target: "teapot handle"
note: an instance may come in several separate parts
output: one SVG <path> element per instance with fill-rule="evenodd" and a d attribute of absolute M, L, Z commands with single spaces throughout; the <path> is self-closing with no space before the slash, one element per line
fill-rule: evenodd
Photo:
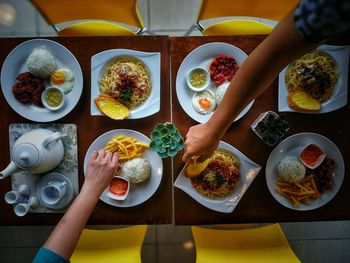
<path fill-rule="evenodd" d="M 54 141 L 56 141 L 60 139 L 61 137 L 62 139 L 62 136 L 60 132 L 56 132 L 54 133 L 43 141 L 42 146 L 43 144 L 43 147 L 47 148 L 48 145 Z"/>

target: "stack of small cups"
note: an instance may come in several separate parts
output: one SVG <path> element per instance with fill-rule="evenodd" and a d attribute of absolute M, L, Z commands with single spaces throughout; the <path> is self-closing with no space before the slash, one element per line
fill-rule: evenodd
<path fill-rule="evenodd" d="M 17 216 L 23 216 L 27 214 L 31 208 L 34 209 L 38 207 L 39 205 L 38 199 L 34 196 L 30 197 L 30 190 L 28 186 L 23 184 L 19 186 L 17 190 L 10 191 L 5 194 L 5 201 L 9 204 L 14 205 L 14 211 Z"/>

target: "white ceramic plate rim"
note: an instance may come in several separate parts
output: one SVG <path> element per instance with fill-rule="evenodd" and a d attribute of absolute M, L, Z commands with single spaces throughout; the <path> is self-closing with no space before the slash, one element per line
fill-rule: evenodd
<path fill-rule="evenodd" d="M 224 213 L 231 213 L 235 208 L 246 191 L 262 167 L 260 166 L 249 159 L 243 154 L 238 150 L 226 142 L 220 141 L 218 148 L 221 149 L 225 149 L 237 155 L 240 160 L 241 164 L 240 173 L 241 173 L 241 177 L 237 185 L 235 191 L 231 195 L 224 198 L 214 200 L 206 197 L 197 192 L 192 186 L 191 179 L 187 178 L 184 173 L 185 166 L 181 171 L 176 180 L 174 186 L 182 190 L 190 196 L 199 203 L 208 208 L 212 210 Z"/>
<path fill-rule="evenodd" d="M 92 116 L 105 116 L 98 109 L 94 102 L 94 98 L 95 98 L 100 94 L 99 89 L 99 79 L 103 73 L 102 71 L 107 63 L 112 59 L 119 57 L 129 56 L 137 58 L 145 64 L 150 72 L 152 89 L 149 96 L 145 102 L 134 109 L 130 111 L 130 115 L 126 119 L 137 119 L 146 117 L 152 115 L 156 113 L 160 110 L 160 56 L 161 56 L 159 52 L 144 52 L 132 50 L 124 49 L 113 49 L 109 50 L 106 50 L 96 54 L 91 58 L 91 95 L 90 110 Z"/>
<path fill-rule="evenodd" d="M 340 188 L 343 180 L 345 168 L 344 167 L 344 161 L 338 147 L 330 140 L 328 138 L 316 133 L 299 133 L 288 137 L 277 145 L 270 154 L 266 166 L 266 180 L 269 190 L 273 196 L 279 203 L 288 208 L 301 211 L 316 209 L 324 205 L 332 199 L 336 195 Z M 314 201 L 310 204 L 302 204 L 297 208 L 293 206 L 291 202 L 281 195 L 276 192 L 276 185 L 277 173 L 276 168 L 280 160 L 287 156 L 298 156 L 306 145 L 312 143 L 318 145 L 326 152 L 326 156 L 330 157 L 336 161 L 336 168 L 334 180 L 334 185 L 332 190 L 324 192 L 319 199 Z"/>
<path fill-rule="evenodd" d="M 104 190 L 100 198 L 101 200 L 110 205 L 117 207 L 130 207 L 138 205 L 144 202 L 150 198 L 154 194 L 158 188 L 161 182 L 163 171 L 163 165 L 162 160 L 157 153 L 154 152 L 147 148 L 144 153 L 143 158 L 148 160 L 151 166 L 151 175 L 149 179 L 145 182 L 139 185 L 135 185 L 131 184 L 130 187 L 129 193 L 126 199 L 122 201 L 118 200 L 114 200 L 107 196 L 107 190 Z M 115 129 L 107 132 L 98 137 L 90 146 L 86 153 L 84 160 L 84 173 L 86 173 L 88 162 L 91 155 L 94 150 L 98 151 L 111 139 L 119 135 L 124 135 L 127 137 L 132 137 L 142 142 L 150 143 L 150 139 L 143 134 L 133 130 L 125 129 Z"/>
<path fill-rule="evenodd" d="M 337 82 L 335 85 L 333 95 L 331 99 L 325 103 L 323 103 L 321 108 L 319 111 L 307 112 L 298 111 L 293 109 L 288 106 L 287 98 L 288 94 L 285 81 L 285 77 L 288 65 L 281 71 L 279 75 L 278 109 L 282 112 L 297 112 L 309 114 L 317 114 L 329 112 L 339 109 L 347 104 L 348 82 L 348 74 L 349 62 L 350 46 L 341 46 L 321 45 L 318 49 L 322 50 L 326 52 L 332 56 L 336 61 L 339 67 L 339 77 Z"/>
<path fill-rule="evenodd" d="M 181 106 L 186 113 L 194 120 L 200 123 L 204 123 L 207 122 L 212 114 L 201 114 L 197 112 L 194 108 L 192 104 L 192 99 L 194 92 L 187 85 L 186 78 L 188 73 L 192 68 L 196 67 L 200 67 L 208 69 L 211 62 L 217 54 L 229 55 L 233 56 L 239 65 L 241 65 L 247 56 L 245 52 L 238 48 L 233 45 L 227 43 L 221 42 L 212 42 L 200 46 L 195 49 L 188 54 L 182 62 L 178 70 L 176 80 L 176 92 L 178 100 Z M 246 114 L 252 106 L 254 102 L 253 99 L 244 109 L 238 116 L 235 120 L 236 122 L 238 120 Z M 214 91 L 215 88 L 211 82 L 208 88 Z"/>
<path fill-rule="evenodd" d="M 83 87 L 83 77 L 81 68 L 75 56 L 64 46 L 54 41 L 46 39 L 33 39 L 24 42 L 16 46 L 7 56 L 3 64 L 1 72 L 1 85 L 2 91 L 7 102 L 15 112 L 27 119 L 38 122 L 49 122 L 54 121 L 63 117 L 70 113 L 77 104 L 82 93 Z M 51 111 L 45 108 L 41 108 L 34 105 L 29 105 L 23 104 L 16 100 L 12 92 L 12 86 L 17 82 L 16 78 L 19 73 L 28 71 L 26 64 L 26 60 L 34 48 L 40 48 L 40 47 L 48 50 L 55 58 L 58 68 L 69 68 L 73 73 L 75 80 L 73 90 L 65 95 L 65 103 L 62 108 L 56 111 Z M 46 80 L 45 83 L 45 87 L 51 86 Z"/>

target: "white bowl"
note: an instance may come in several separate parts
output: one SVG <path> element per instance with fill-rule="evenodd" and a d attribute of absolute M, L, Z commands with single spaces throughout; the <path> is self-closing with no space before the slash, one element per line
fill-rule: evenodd
<path fill-rule="evenodd" d="M 311 144 L 306 145 L 302 151 L 299 156 L 299 159 L 306 167 L 310 169 L 314 169 L 316 168 L 322 163 L 326 156 L 326 154 L 325 152 L 320 146 L 313 143 L 309 143 Z M 313 165 L 308 164 L 302 157 L 302 153 L 306 150 L 305 149 L 309 148 L 312 147 L 316 148 L 320 151 L 322 152 L 315 160 Z"/>
<path fill-rule="evenodd" d="M 202 91 L 206 89 L 209 86 L 210 82 L 210 75 L 207 69 L 200 67 L 195 67 L 190 70 L 187 75 L 186 80 L 188 87 L 195 92 Z M 204 85 L 200 87 L 197 87 L 191 84 L 190 79 L 192 73 L 196 71 L 200 71 L 204 73 L 205 77 L 205 81 L 206 81 Z"/>
<path fill-rule="evenodd" d="M 119 176 L 114 176 L 110 184 L 107 188 L 107 196 L 111 198 L 111 199 L 118 200 L 125 200 L 128 195 L 130 188 L 130 183 L 126 178 Z M 119 195 L 115 193 L 111 192 L 110 188 L 113 181 L 123 181 L 127 183 L 127 188 L 126 192 L 122 195 Z"/>
<path fill-rule="evenodd" d="M 65 99 L 65 96 L 62 90 L 57 87 L 53 86 L 52 86 L 45 89 L 41 96 L 41 100 L 43 104 L 47 109 L 55 111 L 58 110 L 63 107 Z M 48 100 L 47 102 L 47 97 L 46 97 L 49 92 L 53 92 L 51 91 L 57 91 L 61 95 L 62 99 L 60 104 L 55 106 L 49 105 Z"/>

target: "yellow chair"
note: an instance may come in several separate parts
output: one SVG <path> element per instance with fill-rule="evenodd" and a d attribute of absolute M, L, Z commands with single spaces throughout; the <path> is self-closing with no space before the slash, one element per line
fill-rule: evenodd
<path fill-rule="evenodd" d="M 217 263 L 234 262 L 265 263 L 263 262 L 271 263 L 276 262 L 281 263 L 286 262 L 300 262 L 290 247 L 278 223 L 255 228 L 236 230 L 220 230 L 193 226 L 192 229 L 196 250 L 196 263 Z"/>
<path fill-rule="evenodd" d="M 70 260 L 73 263 L 77 262 L 86 263 L 114 262 L 133 263 L 141 263 L 141 251 L 143 242 L 147 229 L 147 225 L 142 225 L 138 226 L 133 226 L 122 228 L 107 230 L 100 230 L 84 229 L 72 256 Z"/>
<path fill-rule="evenodd" d="M 299 0 L 282 0 L 278 1 L 272 0 L 239 0 L 235 1 L 225 0 L 199 0 L 199 6 L 196 24 L 191 27 L 184 35 L 189 35 L 196 27 L 205 35 L 236 35 L 259 34 L 269 34 L 272 30 L 274 25 L 285 17 L 292 8 L 296 6 Z M 213 19 L 220 19 L 225 21 L 217 22 L 213 22 Z"/>
<path fill-rule="evenodd" d="M 143 22 L 138 10 L 137 4 L 137 0 L 101 0 L 97 1 L 75 0 L 62 0 L 58 1 L 50 0 L 30 0 L 50 25 L 52 25 L 60 36 L 90 36 L 94 35 L 115 36 L 122 36 L 120 35 L 130 36 L 140 34 L 147 30 L 144 26 Z"/>

